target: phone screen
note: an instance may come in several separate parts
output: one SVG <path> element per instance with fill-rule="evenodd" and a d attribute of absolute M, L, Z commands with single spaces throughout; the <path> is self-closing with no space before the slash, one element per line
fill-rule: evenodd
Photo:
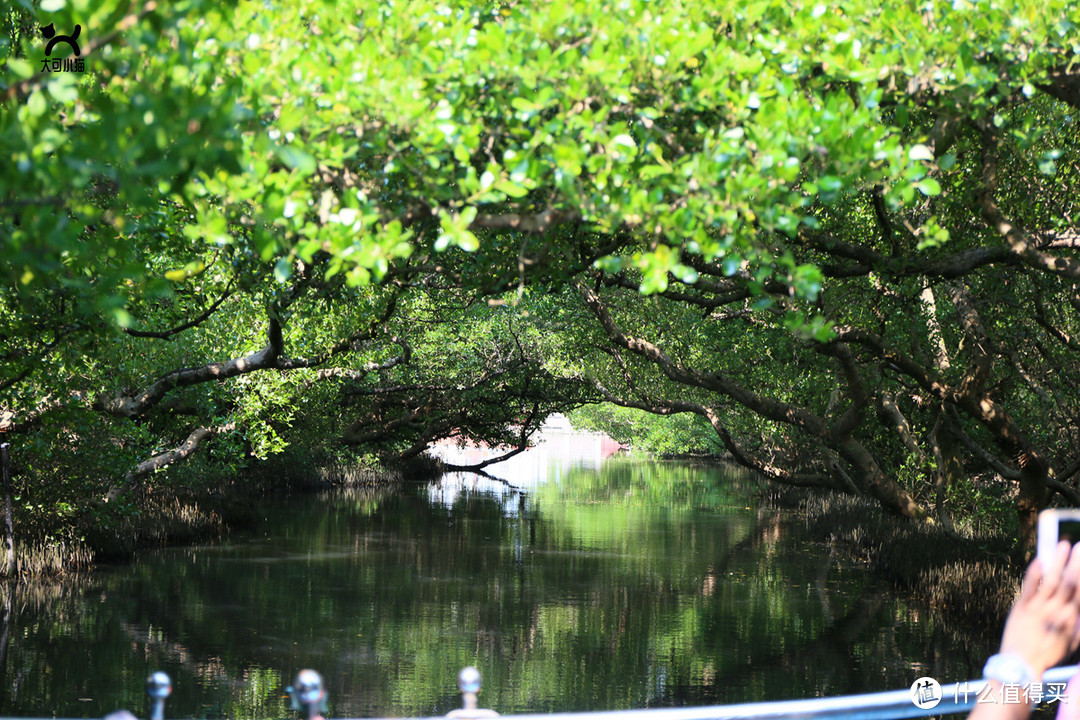
<path fill-rule="evenodd" d="M 1074 544 L 1080 541 L 1080 519 L 1061 519 L 1058 525 L 1058 541 L 1067 540 L 1070 544 Z"/>

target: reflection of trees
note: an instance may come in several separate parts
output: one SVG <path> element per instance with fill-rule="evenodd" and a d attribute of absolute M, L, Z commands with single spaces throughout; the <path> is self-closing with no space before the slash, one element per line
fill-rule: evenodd
<path fill-rule="evenodd" d="M 705 471 L 616 462 L 589 476 L 570 473 L 558 491 L 543 486 L 523 504 L 483 493 L 463 491 L 449 506 L 432 502 L 425 493 L 355 493 L 286 503 L 266 511 L 266 536 L 228 548 L 192 548 L 148 557 L 124 573 L 94 580 L 103 603 L 84 602 L 77 595 L 53 602 L 35 622 L 54 626 L 40 638 L 61 637 L 77 658 L 55 670 L 73 673 L 92 656 L 96 668 L 72 683 L 84 696 L 123 684 L 128 707 L 141 707 L 141 681 L 149 669 L 172 673 L 178 691 L 170 703 L 170 715 L 249 718 L 281 716 L 280 686 L 301 666 L 317 667 L 326 677 L 334 716 L 441 714 L 459 704 L 453 678 L 462 665 L 477 664 L 486 676 L 481 702 L 502 712 L 617 708 L 789 697 L 894 685 L 895 678 L 880 679 L 880 667 L 899 667 L 938 641 L 907 637 L 908 626 L 895 623 L 892 606 L 848 571 L 791 538 L 776 515 L 747 513 L 738 495 Z M 104 713 L 122 702 L 82 707 L 69 700 L 48 707 L 60 714 Z M 19 654 L 42 666 L 54 661 L 43 649 Z M 0 710 L 25 716 L 41 712 L 13 701 Z M 58 675 L 35 686 L 34 698 L 48 698 Z M 3 682 L 14 679 L 10 662 Z"/>
<path fill-rule="evenodd" d="M 678 689 L 679 704 L 707 704 L 739 701 L 744 698 L 732 689 L 746 687 L 777 687 L 778 691 L 768 699 L 793 698 L 790 688 L 806 685 L 807 668 L 815 668 L 811 691 L 802 691 L 799 696 L 818 696 L 843 694 L 867 690 L 858 677 L 859 660 L 856 643 L 873 620 L 878 620 L 883 598 L 880 592 L 867 587 L 856 600 L 847 614 L 826 626 L 812 638 L 794 638 L 784 650 L 750 657 L 747 663 L 725 669 L 722 674 L 722 685 L 715 682 Z"/>
<path fill-rule="evenodd" d="M 145 674 L 137 658 L 122 644 L 95 642 L 99 629 L 109 624 L 101 604 L 83 600 L 97 589 L 91 576 L 74 575 L 62 581 L 44 579 L 0 585 L 5 612 L 2 632 L 10 639 L 0 669 L 0 707 L 5 715 L 40 716 L 47 713 L 59 716 L 103 715 L 116 707 L 100 702 L 103 689 L 115 700 L 140 709 L 144 701 L 143 682 Z M 55 652 L 26 652 L 31 643 L 41 648 L 53 648 Z M 130 682 L 117 683 L 117 678 L 129 678 Z M 130 673 L 133 665 L 140 668 Z"/>
<path fill-rule="evenodd" d="M 170 659 L 171 663 L 183 667 L 192 675 L 216 684 L 240 688 L 245 680 L 234 675 L 220 657 L 214 656 L 201 657 L 182 643 L 171 640 L 157 629 L 121 621 L 119 625 L 124 636 L 130 641 L 131 645 L 143 647 L 147 655 Z"/>

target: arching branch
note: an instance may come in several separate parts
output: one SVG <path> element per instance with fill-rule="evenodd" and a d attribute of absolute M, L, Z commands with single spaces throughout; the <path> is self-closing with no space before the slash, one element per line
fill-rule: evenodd
<path fill-rule="evenodd" d="M 478 463 L 468 465 L 444 464 L 445 469 L 451 471 L 458 471 L 479 472 L 488 466 L 506 461 L 530 448 L 530 439 L 540 427 L 536 422 L 540 417 L 540 404 L 534 404 L 530 413 L 521 426 L 517 446 L 503 454 Z"/>
<path fill-rule="evenodd" d="M 1057 256 L 1040 250 L 1036 243 L 1032 242 L 1028 233 L 1013 220 L 1009 219 L 1001 209 L 995 196 L 998 185 L 998 174 L 999 166 L 997 133 L 987 128 L 983 133 L 983 165 L 981 177 L 982 187 L 978 197 L 984 220 L 1004 241 L 1007 247 L 1026 264 L 1037 269 L 1075 279 L 1080 279 L 1080 260 L 1073 257 Z"/>
<path fill-rule="evenodd" d="M 834 430 L 824 419 L 807 408 L 757 394 L 721 373 L 708 373 L 681 365 L 652 342 L 625 334 L 619 327 L 595 291 L 578 280 L 576 287 L 586 304 L 596 317 L 612 342 L 654 363 L 668 378 L 677 383 L 710 391 L 727 397 L 761 417 L 796 428 L 807 434 L 809 438 L 832 448 L 856 469 L 861 484 L 889 511 L 902 516 L 923 519 L 927 514 L 910 495 L 884 474 L 874 457 L 860 441 L 850 434 L 851 417 L 857 418 L 866 397 L 852 362 L 844 362 L 842 353 L 837 353 L 850 387 L 856 397 L 855 409 L 844 417 Z"/>
<path fill-rule="evenodd" d="M 630 399 L 616 395 L 598 381 L 595 386 L 607 402 L 623 407 L 635 409 L 662 416 L 668 416 L 685 413 L 695 414 L 707 420 L 713 428 L 725 448 L 738 464 L 780 484 L 802 487 L 822 487 L 857 493 L 847 473 L 838 467 L 811 471 L 794 471 L 763 458 L 741 446 L 732 436 L 715 409 L 695 402 L 683 401 Z M 829 471 L 841 470 L 839 474 L 833 474 Z M 841 478 L 841 483 L 837 483 L 836 478 Z"/>
<path fill-rule="evenodd" d="M 110 488 L 103 501 L 108 502 L 115 501 L 120 495 L 134 487 L 141 479 L 153 473 L 192 456 L 206 439 L 216 434 L 234 429 L 235 423 L 213 427 L 200 427 L 191 432 L 184 442 L 175 448 L 158 454 L 141 462 L 126 474 L 123 484 Z"/>
<path fill-rule="evenodd" d="M 166 374 L 135 395 L 118 395 L 111 398 L 99 398 L 94 404 L 95 409 L 112 415 L 131 418 L 144 414 L 159 402 L 173 389 L 209 382 L 223 380 L 244 374 L 276 367 L 276 362 L 281 349 L 281 329 L 278 320 L 271 318 L 268 331 L 269 341 L 265 347 L 246 356 L 226 361 L 209 363 L 198 367 L 175 370 Z"/>
<path fill-rule="evenodd" d="M 284 344 L 281 323 L 276 317 L 271 316 L 268 323 L 267 344 L 261 349 L 246 356 L 225 361 L 208 363 L 198 367 L 174 370 L 166 374 L 138 393 L 117 395 L 112 398 L 99 398 L 94 404 L 95 409 L 116 416 L 132 418 L 147 413 L 173 389 L 222 380 L 267 369 L 290 370 L 315 367 L 342 353 L 352 349 L 358 343 L 375 336 L 380 328 L 391 316 L 396 306 L 397 294 L 391 296 L 383 313 L 368 326 L 353 333 L 316 356 L 305 358 L 289 358 L 284 356 Z"/>
<path fill-rule="evenodd" d="M 197 326 L 212 316 L 233 293 L 232 288 L 232 281 L 219 299 L 197 317 L 176 327 L 163 331 L 154 331 L 138 330 L 131 328 L 124 328 L 124 333 L 133 337 L 162 339 L 167 340 L 183 331 Z"/>

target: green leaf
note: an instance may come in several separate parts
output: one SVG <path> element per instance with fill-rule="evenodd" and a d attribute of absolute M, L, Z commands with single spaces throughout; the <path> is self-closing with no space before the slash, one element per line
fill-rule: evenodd
<path fill-rule="evenodd" d="M 298 171 L 301 175 L 306 176 L 310 175 L 316 170 L 316 160 L 311 154 L 295 146 L 282 146 L 277 149 L 277 154 L 282 161 L 291 168 Z"/>
<path fill-rule="evenodd" d="M 48 86 L 49 94 L 58 102 L 67 104 L 75 102 L 79 97 L 79 93 L 74 74 L 66 73 L 60 75 L 50 82 Z"/>
<path fill-rule="evenodd" d="M 593 266 L 608 273 L 618 273 L 622 271 L 623 267 L 623 259 L 618 256 L 607 255 L 593 262 Z"/>
<path fill-rule="evenodd" d="M 522 186 L 509 180 L 501 180 L 494 183 L 494 188 L 502 192 L 511 197 L 518 198 L 524 197 L 528 194 L 528 190 Z"/>
<path fill-rule="evenodd" d="M 27 109 L 31 116 L 38 117 L 44 114 L 47 109 L 45 98 L 40 90 L 34 90 L 30 95 L 27 101 Z"/>
<path fill-rule="evenodd" d="M 840 195 L 840 191 L 843 187 L 843 181 L 840 177 L 832 175 L 827 175 L 820 177 L 818 182 L 819 196 L 822 201 L 830 204 L 836 201 Z"/>
<path fill-rule="evenodd" d="M 908 157 L 913 161 L 932 161 L 934 157 L 932 150 L 927 146 L 922 144 L 918 144 L 911 147 L 908 152 Z"/>
<path fill-rule="evenodd" d="M 117 325 L 122 328 L 130 328 L 133 324 L 133 318 L 127 310 L 122 307 L 111 308 L 111 310 L 113 317 Z"/>
<path fill-rule="evenodd" d="M 35 72 L 33 66 L 28 62 L 24 60 L 16 58 L 7 59 L 7 68 L 20 79 L 27 79 L 34 76 Z"/>
<path fill-rule="evenodd" d="M 522 112 L 531 112 L 538 109 L 534 103 L 521 97 L 513 97 L 510 102 L 511 107 Z"/>
<path fill-rule="evenodd" d="M 283 257 L 278 259 L 279 260 L 275 263 L 274 272 L 275 279 L 280 283 L 286 283 L 292 274 L 292 266 L 288 259 Z"/>
<path fill-rule="evenodd" d="M 456 242 L 458 247 L 467 252 L 474 252 L 479 249 L 479 242 L 475 234 L 468 230 L 463 230 L 457 235 Z"/>
<path fill-rule="evenodd" d="M 939 182 L 933 178 L 924 178 L 916 186 L 923 195 L 930 196 L 935 196 L 940 194 L 942 190 Z"/>

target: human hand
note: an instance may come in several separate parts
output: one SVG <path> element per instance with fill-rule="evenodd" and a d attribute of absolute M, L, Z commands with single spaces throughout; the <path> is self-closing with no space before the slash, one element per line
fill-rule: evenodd
<path fill-rule="evenodd" d="M 1076 674 L 1069 682 L 1059 704 L 1056 720 L 1080 720 L 1080 674 Z"/>
<path fill-rule="evenodd" d="M 1023 658 L 1034 672 L 1034 678 L 1037 682 L 1046 670 L 1060 662 L 1080 644 L 1080 544 L 1073 548 L 1067 541 L 1061 541 L 1044 569 L 1041 559 L 1034 560 L 1026 572 L 1020 595 L 1009 614 L 1004 629 L 1000 652 L 1016 654 Z"/>

